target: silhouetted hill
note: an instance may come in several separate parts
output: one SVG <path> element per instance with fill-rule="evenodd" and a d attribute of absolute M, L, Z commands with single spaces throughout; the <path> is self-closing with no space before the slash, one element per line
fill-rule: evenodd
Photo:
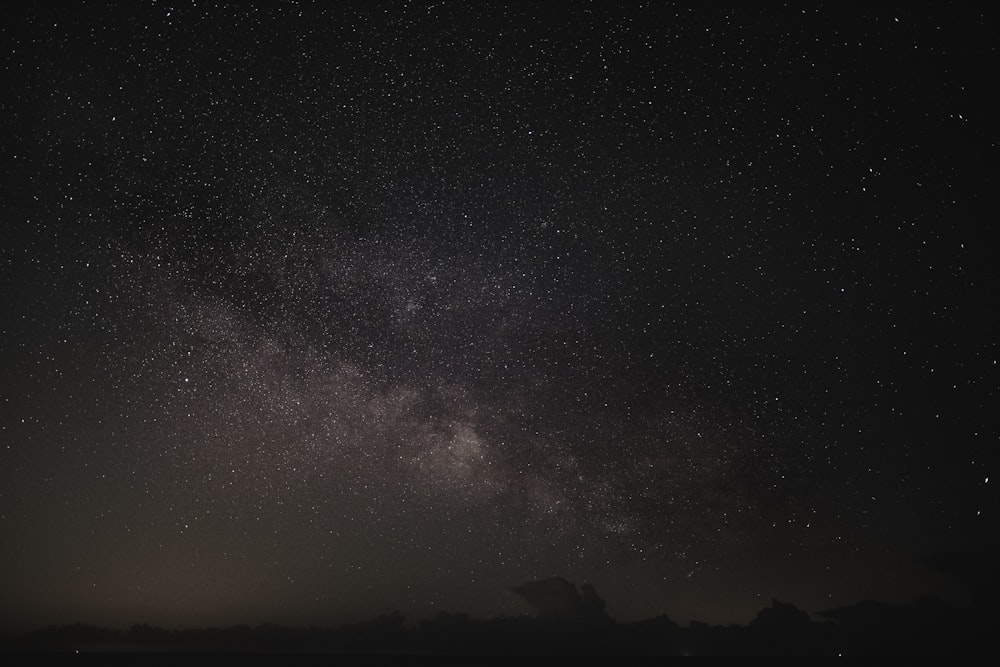
<path fill-rule="evenodd" d="M 604 602 L 590 585 L 578 587 L 561 577 L 525 583 L 514 590 L 536 609 L 536 616 L 505 617 L 483 620 L 461 613 L 444 613 L 410 626 L 399 611 L 338 628 L 289 628 L 271 624 L 222 628 L 173 630 L 137 624 L 125 632 L 80 624 L 42 628 L 5 641 L 3 649 L 8 652 L 86 651 L 101 652 L 289 653 L 455 655 L 899 655 L 942 655 L 971 654 L 988 650 L 987 639 L 995 624 L 981 613 L 982 604 L 960 609 L 931 596 L 903 605 L 866 601 L 817 613 L 826 621 L 818 622 L 792 604 L 774 600 L 747 625 L 713 626 L 695 621 L 682 628 L 665 615 L 626 624 L 617 623 L 606 614 Z"/>

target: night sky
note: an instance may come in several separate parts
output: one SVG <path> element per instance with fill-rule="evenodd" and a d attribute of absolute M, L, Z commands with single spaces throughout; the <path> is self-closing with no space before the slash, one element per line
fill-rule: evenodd
<path fill-rule="evenodd" d="M 998 179 L 997 20 L 961 4 L 672 6 L 661 3 L 466 3 L 96 3 L 79 6 L 5 2 L 0 19 L 0 626 L 11 628 L 77 621 L 107 625 L 339 624 L 397 610 L 413 620 L 452 610 L 484 617 L 532 613 L 510 588 L 551 575 L 592 584 L 621 622 L 667 613 L 676 621 L 745 622 L 774 596 L 812 612 L 871 598 L 900 603 L 931 592 L 961 603 L 963 588 L 918 562 L 935 553 L 991 543 L 996 513 L 998 283 L 991 243 Z"/>

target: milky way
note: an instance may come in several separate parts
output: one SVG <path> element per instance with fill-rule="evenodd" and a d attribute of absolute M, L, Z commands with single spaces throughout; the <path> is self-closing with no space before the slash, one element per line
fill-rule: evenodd
<path fill-rule="evenodd" d="M 340 7 L 164 5 L 66 10 L 29 5 L 4 10 L 3 284 L 0 611 L 9 625 L 82 620 L 119 624 L 335 623 L 397 609 L 414 618 L 454 609 L 482 616 L 526 613 L 510 587 L 553 574 L 593 582 L 615 616 L 743 621 L 775 595 L 814 611 L 871 597 L 901 600 L 932 591 L 961 595 L 916 559 L 981 540 L 996 502 L 987 493 L 996 430 L 996 279 L 986 247 L 985 195 L 996 176 L 996 109 L 987 92 L 996 57 L 989 17 L 964 10 L 720 9 L 447 3 Z"/>

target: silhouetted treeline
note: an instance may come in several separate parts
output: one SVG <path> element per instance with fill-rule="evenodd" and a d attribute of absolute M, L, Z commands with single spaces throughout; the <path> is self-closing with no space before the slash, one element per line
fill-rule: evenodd
<path fill-rule="evenodd" d="M 982 599 L 967 608 L 955 608 L 939 598 L 927 597 L 903 606 L 870 601 L 817 613 L 824 621 L 815 621 L 804 611 L 775 599 L 746 626 L 713 626 L 695 621 L 682 628 L 665 615 L 632 623 L 617 623 L 606 615 L 604 602 L 590 586 L 577 587 L 560 577 L 522 585 L 514 590 L 538 611 L 537 615 L 478 620 L 461 613 L 444 613 L 410 626 L 401 614 L 395 613 L 337 628 L 288 628 L 270 624 L 224 628 L 169 630 L 139 624 L 124 632 L 83 625 L 56 626 L 33 631 L 5 643 L 6 651 L 190 652 L 225 653 L 256 652 L 356 654 L 475 655 L 562 654 L 669 655 L 950 655 L 988 651 L 986 638 L 996 625 Z"/>

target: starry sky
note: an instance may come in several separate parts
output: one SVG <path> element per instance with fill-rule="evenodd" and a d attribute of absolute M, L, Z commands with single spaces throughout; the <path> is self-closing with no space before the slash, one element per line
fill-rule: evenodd
<path fill-rule="evenodd" d="M 7 628 L 79 621 L 122 627 L 141 622 L 176 627 L 265 622 L 332 625 L 397 610 L 414 619 L 454 610 L 480 617 L 531 613 L 510 587 L 550 575 L 591 582 L 622 622 L 667 613 L 677 621 L 746 622 L 774 596 L 813 612 L 870 598 L 896 602 L 932 592 L 961 601 L 958 584 L 918 562 L 933 553 L 989 543 L 997 507 L 990 483 L 997 444 L 997 280 L 988 233 L 998 181 L 996 16 L 963 4 L 850 5 L 445 2 L 2 4 L 0 22 L 0 624 Z"/>

